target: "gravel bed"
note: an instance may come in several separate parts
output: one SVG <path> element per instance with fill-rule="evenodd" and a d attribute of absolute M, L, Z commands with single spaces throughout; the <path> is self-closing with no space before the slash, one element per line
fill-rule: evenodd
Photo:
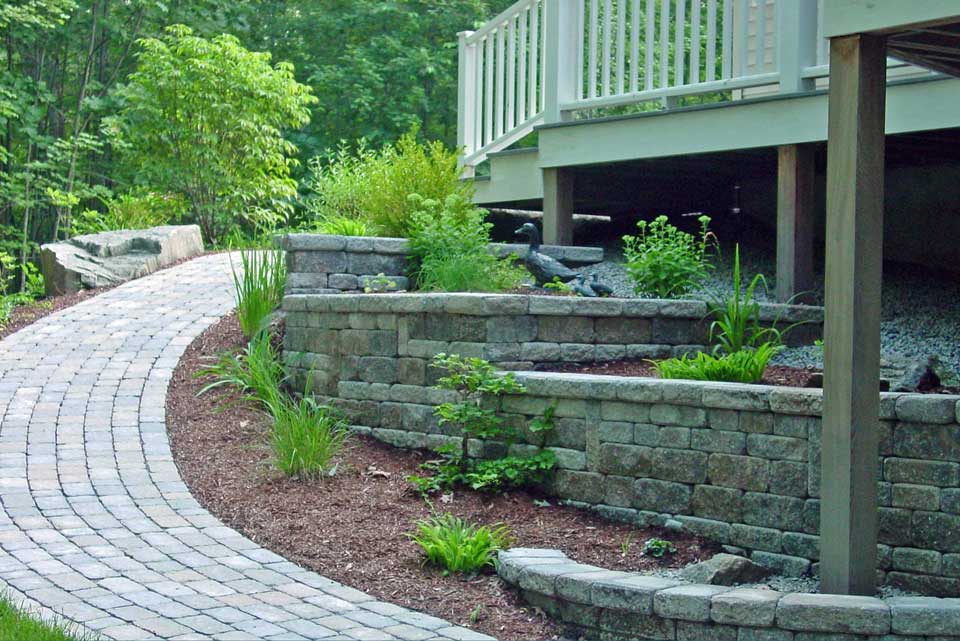
<path fill-rule="evenodd" d="M 908 363 L 936 354 L 945 367 L 960 376 L 960 281 L 946 278 L 928 269 L 906 265 L 889 263 L 885 265 L 882 301 L 881 346 L 885 377 L 896 377 Z M 769 288 L 757 287 L 756 298 L 761 301 L 773 301 L 775 258 L 763 249 L 748 246 L 741 249 L 741 272 L 745 281 L 760 273 L 767 275 Z M 607 247 L 608 260 L 582 269 L 587 274 L 597 274 L 600 280 L 613 287 L 617 296 L 631 297 L 635 295 L 619 249 Z M 716 267 L 702 287 L 686 297 L 708 300 L 732 293 L 732 249 L 725 247 L 715 260 Z M 822 348 L 811 345 L 783 350 L 774 360 L 775 364 L 822 368 Z M 823 304 L 823 276 L 821 272 L 817 277 L 817 286 L 810 294 L 814 303 Z"/>

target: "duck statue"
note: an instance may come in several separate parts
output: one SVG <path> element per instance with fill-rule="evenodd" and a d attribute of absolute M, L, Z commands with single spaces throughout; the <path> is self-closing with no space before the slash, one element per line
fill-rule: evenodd
<path fill-rule="evenodd" d="M 555 259 L 540 252 L 541 243 L 540 234 L 536 226 L 531 223 L 526 223 L 515 231 L 515 236 L 526 236 L 529 240 L 529 247 L 526 255 L 523 260 L 525 267 L 534 276 L 537 285 L 541 287 L 546 283 L 554 282 L 556 280 L 567 283 L 577 278 L 578 274 Z"/>

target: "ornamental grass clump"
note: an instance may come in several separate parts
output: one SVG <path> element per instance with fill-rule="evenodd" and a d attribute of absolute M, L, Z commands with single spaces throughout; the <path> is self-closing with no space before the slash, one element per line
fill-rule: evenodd
<path fill-rule="evenodd" d="M 335 460 L 349 436 L 349 430 L 345 423 L 327 406 L 319 404 L 311 397 L 306 394 L 298 399 L 282 396 L 277 403 L 269 408 L 274 422 L 270 437 L 273 465 L 288 477 L 312 480 L 333 475 L 337 468 Z"/>
<path fill-rule="evenodd" d="M 283 394 L 281 387 L 285 377 L 282 364 L 269 332 L 263 331 L 253 336 L 243 350 L 221 354 L 216 363 L 198 372 L 197 377 L 212 376 L 215 380 L 201 389 L 198 396 L 214 390 L 224 391 L 228 387 L 239 393 L 242 400 L 254 403 L 264 410 L 279 404 Z"/>
<path fill-rule="evenodd" d="M 416 532 L 407 535 L 425 552 L 427 562 L 443 569 L 443 575 L 454 573 L 475 574 L 487 568 L 494 566 L 497 553 L 510 546 L 511 541 L 509 528 L 501 523 L 490 526 L 470 524 L 458 517 L 447 513 L 416 522 Z"/>
<path fill-rule="evenodd" d="M 282 250 L 267 250 L 263 251 L 240 251 L 241 265 L 239 273 L 231 260 L 238 320 L 242 331 L 249 338 L 262 331 L 269 325 L 272 313 L 281 303 L 285 287 L 287 274 L 284 256 Z"/>
<path fill-rule="evenodd" d="M 715 237 L 709 230 L 710 217 L 699 216 L 700 232 L 696 235 L 685 232 L 670 224 L 666 216 L 660 215 L 650 222 L 642 220 L 637 223 L 638 232 L 636 236 L 623 236 L 626 269 L 634 284 L 635 292 L 639 295 L 651 295 L 660 298 L 673 298 L 681 296 L 698 287 L 706 278 L 713 267 L 709 259 L 708 250 Z"/>

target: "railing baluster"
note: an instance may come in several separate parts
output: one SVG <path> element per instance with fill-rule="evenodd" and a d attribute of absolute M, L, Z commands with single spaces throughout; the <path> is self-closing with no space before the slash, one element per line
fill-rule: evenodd
<path fill-rule="evenodd" d="M 601 79 L 603 96 L 610 96 L 610 91 L 611 54 L 612 36 L 611 29 L 612 17 L 612 0 L 604 0 L 603 26 L 602 33 L 602 75 Z"/>
<path fill-rule="evenodd" d="M 576 99 L 581 99 L 585 96 L 584 75 L 584 67 L 586 63 L 585 56 L 585 2 L 581 0 L 577 2 L 577 11 L 576 44 L 577 48 L 576 61 Z"/>
<path fill-rule="evenodd" d="M 757 4 L 755 35 L 755 64 L 752 73 L 762 73 L 765 69 L 766 55 L 766 0 L 756 0 Z"/>
<path fill-rule="evenodd" d="M 616 91 L 618 95 L 624 93 L 625 59 L 626 61 L 625 38 L 627 18 L 627 0 L 619 0 L 617 3 L 617 42 L 616 65 Z"/>
<path fill-rule="evenodd" d="M 476 64 L 473 73 L 475 74 L 474 83 L 476 94 L 476 107 L 474 112 L 475 120 L 474 130 L 475 146 L 477 150 L 485 144 L 484 137 L 484 90 L 483 86 L 484 76 L 484 41 L 480 40 L 475 43 L 476 59 Z"/>
<path fill-rule="evenodd" d="M 708 0 L 707 9 L 707 24 L 706 73 L 705 77 L 707 82 L 715 81 L 716 77 L 716 21 L 717 13 L 716 0 Z"/>
<path fill-rule="evenodd" d="M 685 84 L 685 55 L 686 51 L 685 40 L 685 16 L 686 0 L 676 0 L 676 7 L 675 33 L 674 48 L 674 86 L 681 86 Z"/>
<path fill-rule="evenodd" d="M 739 32 L 737 35 L 735 59 L 736 57 L 737 65 L 734 74 L 737 78 L 746 75 L 748 51 L 750 0 L 738 0 L 737 12 L 736 12 L 739 24 Z"/>
<path fill-rule="evenodd" d="M 644 55 L 645 61 L 644 84 L 645 90 L 649 91 L 654 88 L 654 79 L 655 75 L 654 66 L 654 58 L 656 42 L 655 38 L 656 0 L 645 0 L 646 15 L 645 22 Z"/>
<path fill-rule="evenodd" d="M 540 110 L 539 92 L 538 85 L 539 69 L 538 58 L 540 37 L 539 36 L 539 5 L 535 4 L 531 7 L 530 14 L 530 31 L 529 36 L 530 58 L 530 66 L 528 72 L 528 118 L 535 116 Z"/>
<path fill-rule="evenodd" d="M 506 25 L 502 25 L 497 29 L 496 36 L 496 56 L 495 63 L 496 85 L 496 111 L 495 116 L 496 134 L 496 138 L 500 137 L 504 134 L 505 114 L 505 83 L 506 79 L 505 58 L 505 39 Z"/>
<path fill-rule="evenodd" d="M 659 43 L 660 51 L 660 88 L 667 88 L 669 85 L 669 74 L 670 12 L 671 0 L 662 0 L 661 6 L 660 25 L 660 39 Z"/>
<path fill-rule="evenodd" d="M 506 81 L 507 85 L 506 108 L 506 131 L 510 131 L 515 127 L 516 105 L 515 95 L 516 89 L 516 19 L 512 16 L 509 20 L 506 38 L 507 56 L 507 64 Z"/>
<path fill-rule="evenodd" d="M 519 64 L 517 76 L 517 94 L 518 104 L 517 109 L 518 115 L 517 119 L 521 123 L 527 120 L 526 92 L 527 64 L 527 24 L 529 12 L 525 10 L 518 15 L 519 29 L 519 34 L 518 38 L 519 48 Z"/>
<path fill-rule="evenodd" d="M 632 94 L 638 91 L 639 63 L 640 8 L 640 0 L 632 0 L 630 15 L 631 19 L 631 26 L 630 33 L 631 37 L 630 58 L 630 77 L 629 90 Z"/>
<path fill-rule="evenodd" d="M 696 84 L 700 82 L 700 50 L 701 40 L 700 36 L 701 32 L 701 5 L 700 0 L 693 0 L 692 4 L 691 21 L 690 54 L 690 84 Z"/>
<path fill-rule="evenodd" d="M 546 108 L 546 53 L 547 49 L 546 44 L 546 26 L 541 30 L 539 43 L 542 53 L 541 58 L 543 62 L 540 66 L 540 83 L 539 100 L 537 112 Z M 546 25 L 546 1 L 540 3 L 540 10 L 542 12 L 542 23 Z"/>
<path fill-rule="evenodd" d="M 494 137 L 494 34 L 492 33 L 485 38 L 485 58 L 484 62 L 485 80 L 485 127 L 484 144 L 492 142 Z"/>
<path fill-rule="evenodd" d="M 599 5 L 598 0 L 591 0 L 590 22 L 589 33 L 589 62 L 587 70 L 589 75 L 588 86 L 588 94 L 590 98 L 597 98 L 597 44 L 599 15 Z"/>
<path fill-rule="evenodd" d="M 729 79 L 733 77 L 732 63 L 733 49 L 732 43 L 733 29 L 733 5 L 736 0 L 723 0 L 722 49 L 722 79 Z"/>

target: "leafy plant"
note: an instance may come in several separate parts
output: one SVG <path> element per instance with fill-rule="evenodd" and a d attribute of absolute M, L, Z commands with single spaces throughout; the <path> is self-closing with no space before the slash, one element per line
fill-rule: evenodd
<path fill-rule="evenodd" d="M 212 376 L 215 380 L 202 388 L 197 395 L 227 387 L 233 387 L 240 393 L 244 400 L 251 401 L 268 411 L 272 407 L 281 407 L 283 394 L 281 387 L 285 377 L 283 367 L 269 332 L 259 332 L 252 337 L 245 348 L 238 352 L 229 352 L 221 355 L 216 363 L 198 372 L 197 377 Z"/>
<path fill-rule="evenodd" d="M 366 220 L 362 218 L 353 218 L 343 215 L 335 214 L 331 214 L 320 217 L 317 221 L 316 226 L 317 231 L 323 234 L 337 235 L 342 236 L 372 236 L 376 235 L 374 226 Z"/>
<path fill-rule="evenodd" d="M 699 216 L 700 230 L 698 235 L 687 233 L 670 224 L 667 217 L 662 215 L 649 222 L 642 220 L 637 223 L 639 233 L 635 236 L 623 236 L 627 272 L 633 281 L 636 294 L 654 295 L 660 298 L 671 298 L 681 296 L 699 285 L 706 277 L 712 268 L 707 251 L 713 236 L 709 229 L 710 217 Z"/>
<path fill-rule="evenodd" d="M 415 532 L 408 535 L 424 551 L 428 563 L 441 567 L 445 575 L 453 572 L 460 573 L 474 574 L 486 568 L 494 566 L 497 552 L 509 547 L 511 541 L 509 528 L 501 523 L 490 526 L 469 524 L 462 519 L 448 513 L 417 521 Z"/>
<path fill-rule="evenodd" d="M 645 556 L 651 556 L 660 559 L 669 554 L 671 555 L 677 553 L 677 548 L 670 541 L 659 538 L 650 538 L 645 541 L 641 549 L 641 553 Z"/>
<path fill-rule="evenodd" d="M 410 254 L 413 259 L 415 278 L 418 288 L 430 291 L 463 292 L 502 291 L 518 286 L 528 275 L 525 270 L 515 264 L 513 258 L 499 258 L 490 253 L 489 248 L 491 223 L 485 222 L 486 211 L 474 206 L 461 195 L 454 194 L 441 201 L 426 199 L 415 193 L 409 199 L 416 209 L 411 218 L 410 235 Z"/>
<path fill-rule="evenodd" d="M 279 305 L 282 300 L 286 281 L 286 265 L 282 250 L 270 250 L 266 251 L 240 251 L 241 267 L 239 275 L 231 260 L 237 307 L 237 316 L 242 330 L 249 339 L 262 330 L 269 324 L 271 314 Z"/>
<path fill-rule="evenodd" d="M 681 379 L 751 383 L 759 382 L 762 378 L 767 365 L 772 357 L 783 348 L 772 343 L 763 343 L 753 348 L 747 348 L 731 354 L 715 354 L 699 353 L 692 357 L 687 356 L 659 361 L 651 361 L 662 379 Z"/>
<path fill-rule="evenodd" d="M 473 189 L 469 181 L 461 181 L 456 153 L 448 149 L 439 141 L 419 143 L 414 129 L 404 135 L 394 144 L 388 144 L 378 151 L 371 151 L 362 139 L 354 152 L 343 143 L 329 164 L 317 159 L 311 161 L 312 177 L 309 186 L 314 196 L 306 202 L 308 210 L 316 217 L 338 216 L 370 223 L 377 230 L 388 236 L 407 237 L 413 228 L 412 218 L 417 206 L 410 201 L 410 195 L 418 194 L 424 199 L 442 202 L 454 194 L 469 203 Z"/>
<path fill-rule="evenodd" d="M 456 391 L 459 400 L 438 405 L 435 411 L 441 425 L 453 425 L 461 436 L 460 444 L 441 447 L 438 451 L 442 458 L 426 463 L 420 467 L 431 474 L 424 476 L 411 476 L 407 479 L 423 494 L 446 490 L 459 484 L 481 491 L 495 491 L 506 487 L 521 486 L 540 480 L 556 465 L 554 452 L 542 448 L 535 454 L 528 456 L 506 456 L 491 460 L 475 459 L 470 456 L 469 445 L 471 439 L 498 439 L 511 445 L 520 435 L 517 429 L 505 424 L 494 409 L 484 400 L 506 394 L 522 394 L 526 389 L 516 381 L 512 373 L 500 374 L 485 360 L 454 355 L 438 354 L 433 361 L 433 366 L 447 371 L 447 375 L 439 379 L 437 388 Z M 553 410 L 548 408 L 543 419 L 531 424 L 531 432 L 544 436 L 553 426 Z"/>
<path fill-rule="evenodd" d="M 366 284 L 364 286 L 364 292 L 366 293 L 383 292 L 388 291 L 397 287 L 396 281 L 391 279 L 382 272 L 367 280 Z"/>
<path fill-rule="evenodd" d="M 559 277 L 554 277 L 551 282 L 544 283 L 543 288 L 549 290 L 564 294 L 571 295 L 573 294 L 573 289 L 571 285 L 560 280 Z"/>
<path fill-rule="evenodd" d="M 76 235 L 97 233 L 105 231 L 145 229 L 169 224 L 179 220 L 189 211 L 189 203 L 180 195 L 137 190 L 106 201 L 106 212 L 87 209 L 79 212 L 72 217 L 72 233 Z"/>
<path fill-rule="evenodd" d="M 309 395 L 305 394 L 298 399 L 292 399 L 283 395 L 268 404 L 268 409 L 273 418 L 273 425 L 270 438 L 274 466 L 287 476 L 310 480 L 333 475 L 337 469 L 334 460 L 349 436 L 349 430 L 345 423 L 327 406 L 319 404 Z"/>
<path fill-rule="evenodd" d="M 760 306 L 754 297 L 756 287 L 762 284 L 766 289 L 766 281 L 763 274 L 756 274 L 744 290 L 741 280 L 739 245 L 735 246 L 733 269 L 733 293 L 725 299 L 718 299 L 709 305 L 710 311 L 715 319 L 710 326 L 710 339 L 714 346 L 714 353 L 732 354 L 748 349 L 754 349 L 764 343 L 779 347 L 782 343 L 782 333 L 774 326 L 762 326 L 760 319 Z"/>

